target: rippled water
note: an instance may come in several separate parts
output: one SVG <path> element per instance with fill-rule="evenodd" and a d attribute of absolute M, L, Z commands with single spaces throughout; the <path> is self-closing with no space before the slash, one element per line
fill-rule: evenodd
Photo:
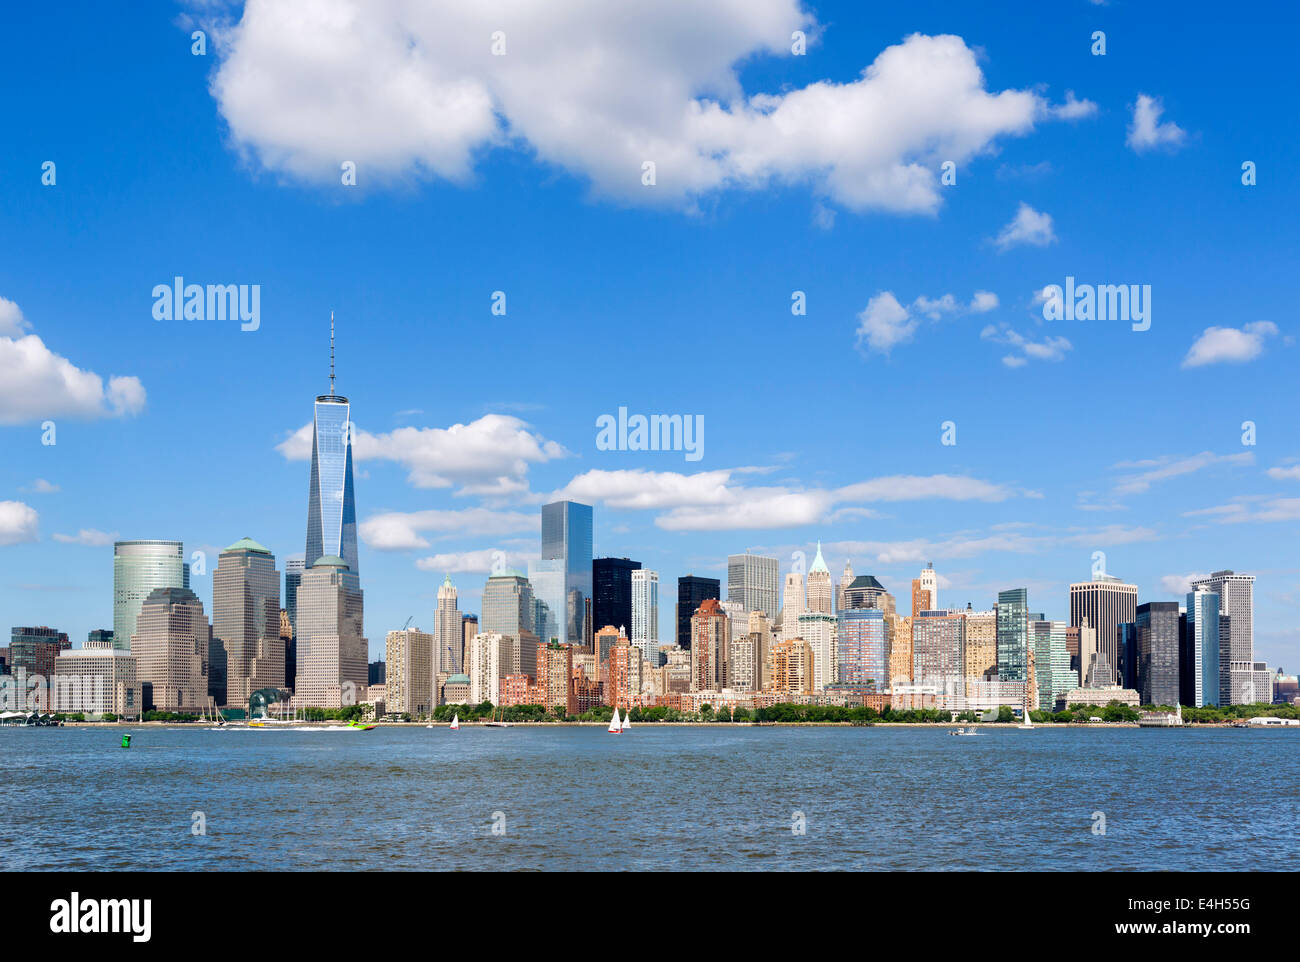
<path fill-rule="evenodd" d="M 498 869 L 596 870 L 767 869 L 1094 869 L 1291 870 L 1300 854 L 1300 731 L 1084 729 L 985 730 L 975 738 L 952 738 L 944 727 L 850 728 L 643 727 L 614 738 L 598 727 L 482 729 L 381 728 L 368 733 L 136 728 L 131 750 L 119 748 L 122 729 L 0 729 L 5 775 L 0 800 L 0 850 L 9 869 L 103 870 Z M 207 835 L 193 835 L 194 812 L 204 813 Z M 1094 812 L 1104 813 L 1106 834 L 1094 834 Z M 794 834 L 800 811 L 807 833 Z"/>

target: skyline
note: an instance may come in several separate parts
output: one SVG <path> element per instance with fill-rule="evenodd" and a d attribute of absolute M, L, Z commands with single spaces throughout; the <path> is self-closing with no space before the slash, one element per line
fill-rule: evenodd
<path fill-rule="evenodd" d="M 499 144 L 475 154 L 465 177 L 413 172 L 403 143 L 391 145 L 398 165 L 382 178 L 361 157 L 355 193 L 278 162 L 228 88 L 209 89 L 231 54 L 191 55 L 185 6 L 113 12 L 81 7 L 71 37 L 46 10 L 22 11 L 33 28 L 0 41 L 15 77 L 55 58 L 64 65 L 40 97 L 18 97 L 12 111 L 25 137 L 0 147 L 0 231 L 15 238 L 0 271 L 0 355 L 21 377 L 0 389 L 1 501 L 0 564 L 0 607 L 12 625 L 53 624 L 75 640 L 111 622 L 113 540 L 173 539 L 208 556 L 192 585 L 208 612 L 217 553 L 246 535 L 271 548 L 279 569 L 302 550 L 302 482 L 310 467 L 310 399 L 325 392 L 323 317 L 339 313 L 339 390 L 356 405 L 356 504 L 371 660 L 408 616 L 431 631 L 438 588 L 450 571 L 464 611 L 477 611 L 494 550 L 522 571 L 539 554 L 539 504 L 563 498 L 595 504 L 594 556 L 630 557 L 660 574 L 660 635 L 673 623 L 674 581 L 687 572 L 724 581 L 728 554 L 811 555 L 819 539 L 834 579 L 847 560 L 900 597 L 923 563 L 936 562 L 942 598 L 984 610 L 1001 590 L 1027 586 L 1031 608 L 1068 620 L 1070 583 L 1088 580 L 1095 552 L 1146 601 L 1182 600 L 1190 577 L 1228 568 L 1257 575 L 1255 657 L 1294 672 L 1300 651 L 1300 571 L 1289 548 L 1300 526 L 1300 445 L 1290 418 L 1293 314 L 1286 278 L 1298 228 L 1283 215 L 1300 190 L 1283 172 L 1295 140 L 1272 119 L 1285 83 L 1284 32 L 1230 22 L 1147 20 L 1141 12 L 1079 3 L 1078 8 L 991 26 L 946 3 L 872 13 L 826 3 L 806 56 L 737 55 L 734 80 L 747 96 L 826 82 L 843 92 L 878 58 L 919 55 L 909 36 L 956 37 L 982 73 L 973 91 L 1041 99 L 1028 126 L 1000 123 L 959 160 L 954 188 L 939 185 L 940 165 L 903 142 L 896 153 L 934 174 L 933 200 L 896 210 L 851 192 L 860 170 L 826 183 L 775 157 L 772 176 L 703 187 L 689 199 L 610 195 L 607 157 L 567 152 L 532 126 L 515 132 L 539 153 Z M 1065 282 L 1150 285 L 1148 331 L 1120 322 L 1045 321 L 1034 293 Z M 191 283 L 260 285 L 260 322 L 154 320 L 152 290 L 180 275 Z M 598 421 L 619 412 L 703 419 L 702 454 L 600 447 Z M 1214 89 L 1202 81 L 1204 36 L 1219 37 L 1224 57 Z M 705 97 L 697 66 L 669 58 L 693 97 Z M 1087 51 L 1093 29 L 1109 32 L 1105 59 Z M 58 366 L 52 355 L 102 379 L 92 386 Z M 57 162 L 57 184 L 41 185 L 41 163 Z M 554 96 L 586 102 L 568 77 Z M 1245 160 L 1258 164 L 1258 184 L 1240 183 Z M 807 315 L 790 314 L 794 291 L 806 294 Z M 57 444 L 41 445 L 45 420 L 56 422 Z M 492 314 L 495 291 L 506 293 L 506 316 Z M 941 131 L 972 133 L 945 113 Z M 830 147 L 847 165 L 859 145 Z"/>

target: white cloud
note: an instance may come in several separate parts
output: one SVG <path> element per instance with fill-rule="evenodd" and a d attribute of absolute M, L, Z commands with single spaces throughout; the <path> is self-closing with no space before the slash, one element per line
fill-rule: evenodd
<path fill-rule="evenodd" d="M 569 498 L 587 503 L 601 502 L 610 508 L 661 511 L 654 521 L 662 530 L 695 531 L 783 528 L 873 514 L 852 504 L 936 499 L 998 501 L 1016 496 L 1014 489 L 973 478 L 949 475 L 880 477 L 834 489 L 775 486 L 748 487 L 732 481 L 733 476 L 749 473 L 744 468 L 686 474 L 674 473 L 642 470 L 590 471 L 578 476 L 552 497 Z"/>
<path fill-rule="evenodd" d="M 488 414 L 468 424 L 455 424 L 448 428 L 400 428 L 386 434 L 373 434 L 353 427 L 354 460 L 388 460 L 401 464 L 409 470 L 408 481 L 417 488 L 444 488 L 460 485 L 459 494 L 490 496 L 518 495 L 528 491 L 526 476 L 530 464 L 565 457 L 568 453 L 562 446 L 530 431 L 527 423 L 510 415 Z M 312 429 L 310 422 L 289 435 L 276 449 L 289 460 L 310 460 Z"/>
<path fill-rule="evenodd" d="M 137 377 L 111 376 L 106 391 L 103 379 L 96 373 L 78 368 L 67 359 L 51 351 L 35 333 L 22 336 L 0 336 L 0 370 L 5 374 L 0 380 L 0 424 L 15 424 L 63 416 L 90 418 L 134 415 L 144 409 L 145 390 Z M 9 329 L 13 330 L 14 318 L 12 302 L 6 301 L 0 307 L 0 319 L 8 311 Z"/>
<path fill-rule="evenodd" d="M 1267 470 L 1267 476 L 1276 480 L 1300 480 L 1300 464 L 1283 467 L 1281 466 L 1272 467 Z"/>
<path fill-rule="evenodd" d="M 1034 535 L 1025 530 L 994 530 L 989 533 L 961 532 L 942 540 L 913 539 L 898 541 L 854 541 L 823 544 L 824 551 L 864 558 L 881 565 L 887 565 L 924 562 L 936 559 L 958 560 L 971 558 L 990 553 L 1030 554 L 1065 546 L 1106 547 L 1156 540 L 1159 535 L 1151 528 L 1112 525 L 1094 529 L 1073 528 L 1061 533 Z"/>
<path fill-rule="evenodd" d="M 1249 496 L 1236 499 L 1231 503 L 1192 511 L 1184 512 L 1184 517 L 1210 516 L 1218 523 L 1225 524 L 1256 522 L 1285 522 L 1300 521 L 1300 498 L 1270 498 L 1259 496 Z"/>
<path fill-rule="evenodd" d="M 1174 574 L 1161 576 L 1160 582 L 1163 592 L 1168 595 L 1183 596 L 1191 591 L 1191 582 L 1208 577 L 1209 572 L 1195 572 L 1187 574 Z"/>
<path fill-rule="evenodd" d="M 1121 478 L 1116 487 L 1117 491 L 1125 494 L 1146 492 L 1155 483 L 1197 472 L 1216 465 L 1248 465 L 1254 463 L 1254 452 L 1246 452 L 1230 455 L 1218 455 L 1210 451 L 1205 451 L 1192 456 L 1180 458 L 1170 456 L 1133 462 L 1122 462 L 1113 466 L 1120 469 L 1141 469 L 1136 473 Z"/>
<path fill-rule="evenodd" d="M 630 203 L 687 206 L 708 192 L 800 182 L 849 209 L 931 213 L 941 201 L 934 171 L 944 159 L 961 163 L 994 149 L 998 138 L 1028 133 L 1037 121 L 1078 116 L 1083 108 L 1071 98 L 1056 108 L 1031 90 L 988 91 L 974 51 L 959 37 L 913 35 L 883 51 L 850 83 L 822 81 L 776 93 L 745 93 L 736 71 L 740 64 L 790 56 L 790 33 L 799 28 L 816 38 L 818 25 L 797 0 L 666 0 L 651 5 L 552 0 L 548 3 L 499 5 L 467 0 L 428 7 L 398 0 L 248 0 L 238 24 L 209 23 L 222 60 L 209 86 L 235 143 L 255 165 L 301 179 L 337 184 L 342 160 L 355 161 L 360 184 L 430 175 L 464 183 L 472 177 L 477 156 L 490 147 L 518 149 L 590 181 L 595 191 Z M 657 186 L 642 187 L 642 163 L 656 163 Z M 504 33 L 505 56 L 491 55 L 493 32 Z"/>
<path fill-rule="evenodd" d="M 48 494 L 57 493 L 61 490 L 60 486 L 42 478 L 38 478 L 33 481 L 31 485 L 24 489 L 26 491 L 39 494 Z"/>
<path fill-rule="evenodd" d="M 1037 211 L 1027 204 L 1022 202 L 1013 218 L 1002 230 L 994 242 L 1000 250 L 1005 251 L 1013 247 L 1023 245 L 1042 247 L 1050 245 L 1057 240 L 1053 227 L 1052 217 L 1046 213 Z"/>
<path fill-rule="evenodd" d="M 498 562 L 521 571 L 525 569 L 528 561 L 537 558 L 536 554 L 503 551 L 499 549 L 483 549 L 464 552 L 444 553 L 418 559 L 415 564 L 418 569 L 423 571 L 452 574 L 459 573 L 485 573 L 494 570 Z"/>
<path fill-rule="evenodd" d="M 38 512 L 24 503 L 15 501 L 0 501 L 0 545 L 8 545 L 38 541 Z"/>
<path fill-rule="evenodd" d="M 988 325 L 981 331 L 980 338 L 997 343 L 1007 345 L 1020 352 L 1006 355 L 1001 360 L 1005 366 L 1015 368 L 1024 366 L 1031 360 L 1061 361 L 1072 348 L 1071 342 L 1063 336 L 1047 336 L 1043 341 L 1035 341 L 1021 334 L 1007 325 Z"/>
<path fill-rule="evenodd" d="M 1205 329 L 1192 345 L 1182 363 L 1182 367 L 1189 368 L 1216 363 L 1243 363 L 1253 360 L 1263 353 L 1265 340 L 1279 333 L 1277 326 L 1269 321 L 1259 321 L 1246 324 L 1240 329 L 1225 327 L 1212 327 Z"/>
<path fill-rule="evenodd" d="M 26 322 L 20 309 L 16 303 L 0 296 L 0 336 L 9 337 L 20 337 L 30 329 L 30 325 Z"/>
<path fill-rule="evenodd" d="M 52 536 L 55 541 L 68 544 L 76 544 L 88 546 L 104 546 L 112 544 L 117 538 L 117 532 L 108 533 L 93 529 L 82 529 L 75 535 L 56 533 Z"/>
<path fill-rule="evenodd" d="M 359 524 L 359 534 L 368 547 L 382 551 L 410 550 L 430 547 L 430 542 L 423 534 L 428 533 L 436 537 L 463 536 L 488 536 L 538 530 L 540 523 L 538 516 L 531 513 L 500 511 L 480 507 L 460 510 L 425 510 L 413 512 L 388 512 L 371 516 Z"/>
<path fill-rule="evenodd" d="M 1073 91 L 1068 89 L 1065 102 L 1060 105 L 1050 108 L 1051 115 L 1062 120 L 1074 120 L 1094 116 L 1098 111 L 1098 105 L 1094 102 L 1085 99 L 1081 100 L 1077 99 Z"/>
<path fill-rule="evenodd" d="M 999 304 L 997 294 L 983 290 L 977 290 L 969 303 L 960 302 L 951 292 L 934 299 L 924 295 L 917 297 L 909 307 L 904 307 L 891 291 L 882 291 L 870 299 L 866 308 L 858 315 L 857 344 L 859 349 L 888 355 L 894 346 L 911 340 L 921 323 L 920 316 L 937 322 L 945 317 L 986 313 L 997 308 Z"/>
<path fill-rule="evenodd" d="M 1183 144 L 1186 138 L 1186 132 L 1173 122 L 1161 123 L 1159 119 L 1164 109 L 1160 100 L 1147 95 L 1139 93 L 1133 108 L 1132 120 L 1128 128 L 1126 144 L 1138 153 L 1161 147 L 1175 149 Z"/>

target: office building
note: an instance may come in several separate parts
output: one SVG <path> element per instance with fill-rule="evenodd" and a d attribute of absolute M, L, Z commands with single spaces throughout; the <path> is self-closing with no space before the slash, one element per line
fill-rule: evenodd
<path fill-rule="evenodd" d="M 692 690 L 720 690 L 726 686 L 727 672 L 727 660 L 730 644 L 730 622 L 719 601 L 706 598 L 692 618 L 691 624 Z"/>
<path fill-rule="evenodd" d="M 368 643 L 364 636 L 364 598 L 357 574 L 350 569 L 341 557 L 328 555 L 317 559 L 304 574 L 299 589 L 297 686 L 295 690 L 295 704 L 301 706 L 337 708 L 356 703 L 361 691 L 368 683 Z"/>
<path fill-rule="evenodd" d="M 547 605 L 548 617 L 543 638 L 556 638 L 563 644 L 582 644 L 586 636 L 586 600 L 592 597 L 593 549 L 593 516 L 591 506 L 570 501 L 559 501 L 542 506 L 541 558 L 529 564 L 529 577 L 535 595 Z"/>
<path fill-rule="evenodd" d="M 56 712 L 83 713 L 89 718 L 110 714 L 121 720 L 138 720 L 142 710 L 142 690 L 138 675 L 138 657 L 129 651 L 114 648 L 110 637 L 106 640 L 94 637 L 100 632 L 92 631 L 84 647 L 61 651 L 55 660 L 54 673 L 55 679 L 51 688 L 51 709 Z"/>
<path fill-rule="evenodd" d="M 1268 700 L 1266 692 L 1260 689 L 1254 676 L 1253 626 L 1253 593 L 1254 575 L 1237 574 L 1231 570 L 1222 570 L 1191 582 L 1191 590 L 1213 592 L 1219 596 L 1220 613 L 1228 619 L 1221 632 L 1221 644 L 1226 658 L 1220 658 L 1220 704 L 1241 704 Z M 1250 697 L 1250 702 L 1241 700 Z"/>
<path fill-rule="evenodd" d="M 150 686 L 152 707 L 157 711 L 180 713 L 197 713 L 209 706 L 208 669 L 212 632 L 201 602 L 188 588 L 155 588 L 145 599 L 139 611 L 130 650 L 137 660 L 136 669 L 139 683 Z"/>
<path fill-rule="evenodd" d="M 285 688 L 285 650 L 280 638 L 280 576 L 270 551 L 252 539 L 244 538 L 228 547 L 219 556 L 217 569 L 213 572 L 213 598 L 212 621 L 214 643 L 222 649 L 225 664 L 224 699 L 217 703 L 246 708 L 252 693 L 262 688 Z"/>
<path fill-rule="evenodd" d="M 434 660 L 435 635 L 421 631 L 417 628 L 409 627 L 403 630 L 391 631 L 386 635 L 385 702 L 387 711 L 398 714 L 425 715 L 431 713 L 436 703 Z"/>
<path fill-rule="evenodd" d="M 489 578 L 483 592 L 479 620 L 479 633 L 495 633 L 504 636 L 512 647 L 518 673 L 534 675 L 536 669 L 536 657 L 537 645 L 544 640 L 534 628 L 537 611 L 534 596 L 534 587 L 530 581 L 515 571 L 507 571 Z M 466 668 L 465 673 L 473 677 L 473 673 Z"/>
<path fill-rule="evenodd" d="M 458 674 L 463 672 L 463 639 L 464 625 L 461 613 L 458 608 L 458 593 L 448 573 L 438 590 L 434 625 L 431 669 L 434 677 L 441 673 Z"/>
<path fill-rule="evenodd" d="M 966 671 L 964 663 L 966 622 L 963 611 L 937 609 L 919 611 L 912 621 L 913 670 L 912 679 L 914 684 L 935 688 L 949 696 L 964 696 Z M 922 596 L 932 598 L 933 594 L 929 589 L 921 588 Z"/>
<path fill-rule="evenodd" d="M 838 614 L 836 631 L 837 659 L 837 684 L 853 686 L 873 685 L 876 691 L 883 692 L 890 688 L 891 682 L 885 618 L 884 611 L 874 608 L 842 609 Z"/>
<path fill-rule="evenodd" d="M 352 430 L 349 400 L 334 392 L 334 322 L 331 314 L 330 370 L 330 393 L 316 397 L 314 409 L 308 519 L 305 544 L 304 577 L 321 557 L 341 558 L 350 573 L 359 580 L 359 571 L 353 473 Z"/>
<path fill-rule="evenodd" d="M 814 613 L 832 615 L 835 611 L 831 574 L 822 555 L 821 545 L 819 540 L 815 557 L 807 575 L 805 610 Z"/>
<path fill-rule="evenodd" d="M 1192 707 L 1218 706 L 1220 702 L 1220 601 L 1216 592 L 1194 589 L 1186 595 L 1185 615 L 1182 622 L 1183 633 L 1180 651 L 1180 703 Z"/>
<path fill-rule="evenodd" d="M 1105 655 L 1106 662 L 1114 669 L 1119 665 L 1118 638 L 1118 625 L 1135 622 L 1138 587 L 1106 574 L 1097 574 L 1092 581 L 1072 584 L 1070 588 L 1070 626 L 1081 626 L 1085 622 L 1095 629 L 1099 652 Z M 1086 676 L 1091 665 L 1081 665 L 1082 674 Z M 1106 684 L 1114 684 L 1119 679 L 1111 678 Z"/>
<path fill-rule="evenodd" d="M 749 614 L 746 634 L 754 638 L 755 648 L 755 655 L 759 663 L 759 672 L 755 690 L 766 690 L 771 687 L 771 679 L 774 637 L 771 625 L 764 611 L 754 611 Z"/>
<path fill-rule="evenodd" d="M 658 619 L 658 592 L 659 578 L 657 572 L 638 568 L 630 574 L 631 596 L 631 625 L 630 640 L 641 650 L 647 666 L 657 667 L 659 638 Z"/>
<path fill-rule="evenodd" d="M 1067 624 L 1063 621 L 1044 619 L 1040 617 L 1027 621 L 1027 629 L 1034 658 L 1038 703 L 1043 710 L 1054 711 L 1059 700 L 1069 692 L 1081 687 L 1079 676 L 1071 667 L 1066 641 Z"/>
<path fill-rule="evenodd" d="M 770 618 L 775 618 L 777 613 L 779 573 L 779 562 L 778 558 L 755 555 L 747 553 L 728 556 L 728 601 L 738 602 L 745 611 L 762 610 Z"/>
<path fill-rule="evenodd" d="M 602 558 L 592 561 L 592 616 L 596 621 L 593 630 L 607 624 L 625 629 L 633 639 L 633 574 L 642 568 L 641 562 L 624 558 Z"/>
<path fill-rule="evenodd" d="M 17 674 L 21 668 L 28 679 L 38 677 L 48 682 L 55 672 L 55 662 L 60 653 L 70 649 L 70 642 L 67 634 L 46 626 L 12 627 L 8 661 L 11 674 Z"/>
<path fill-rule="evenodd" d="M 845 566 L 838 584 L 836 585 L 834 606 L 836 613 L 845 607 L 843 597 L 845 592 L 855 579 L 855 575 L 850 561 L 846 560 Z"/>
<path fill-rule="evenodd" d="M 811 649 L 814 659 L 815 670 L 812 685 L 814 691 L 820 691 L 839 682 L 837 641 L 836 637 L 837 619 L 834 614 L 806 611 L 797 616 L 793 636 L 802 638 Z"/>
<path fill-rule="evenodd" d="M 676 605 L 676 615 L 677 627 L 676 642 L 679 647 L 689 651 L 692 643 L 692 618 L 704 601 L 711 599 L 721 601 L 720 580 L 695 576 L 689 574 L 678 578 L 678 597 Z"/>
<path fill-rule="evenodd" d="M 1144 705 L 1167 706 L 1172 707 L 1179 704 L 1180 671 L 1179 645 L 1180 628 L 1179 605 L 1175 602 L 1149 602 L 1136 607 L 1135 653 L 1137 665 L 1137 687 Z"/>
<path fill-rule="evenodd" d="M 996 680 L 997 652 L 997 614 L 995 610 L 975 611 L 968 607 L 963 614 L 966 622 L 964 630 L 965 649 L 963 658 L 966 678 L 984 681 Z"/>
<path fill-rule="evenodd" d="M 842 592 L 841 598 L 843 609 L 880 608 L 888 615 L 895 611 L 895 600 L 875 577 L 870 575 L 857 576 Z"/>
<path fill-rule="evenodd" d="M 786 573 L 782 595 L 782 605 L 776 621 L 781 639 L 797 637 L 798 632 L 798 618 L 805 610 L 805 587 L 802 575 L 796 571 Z"/>
<path fill-rule="evenodd" d="M 1028 681 L 1029 655 L 1027 589 L 1019 588 L 999 592 L 997 610 L 997 672 L 999 681 Z"/>
<path fill-rule="evenodd" d="M 184 559 L 183 543 L 178 541 L 139 540 L 135 541 L 119 541 L 114 543 L 114 619 L 113 634 L 115 647 L 129 650 L 143 602 L 154 589 L 172 587 L 189 589 L 190 570 Z"/>

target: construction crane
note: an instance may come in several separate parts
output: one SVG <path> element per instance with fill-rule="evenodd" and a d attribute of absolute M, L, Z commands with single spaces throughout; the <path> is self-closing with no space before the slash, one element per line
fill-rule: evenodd
<path fill-rule="evenodd" d="M 414 616 L 409 616 L 406 622 L 401 630 L 404 632 L 408 629 L 412 621 Z"/>

